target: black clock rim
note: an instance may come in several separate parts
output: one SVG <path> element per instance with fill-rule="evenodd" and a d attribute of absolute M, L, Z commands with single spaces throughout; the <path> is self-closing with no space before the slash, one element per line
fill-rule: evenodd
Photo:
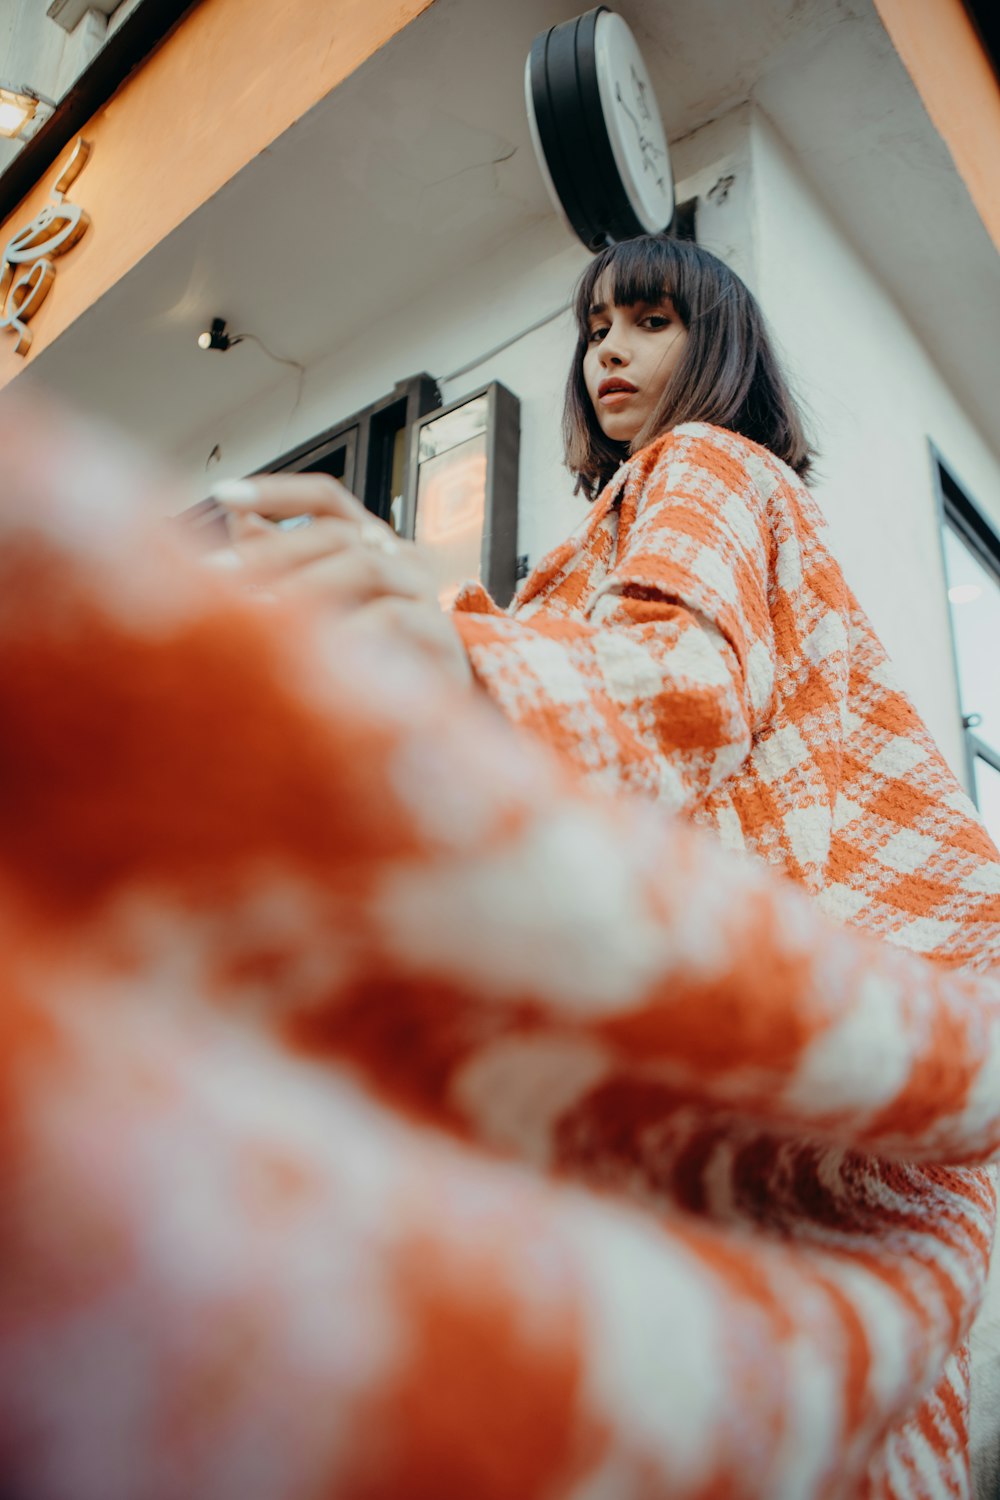
<path fill-rule="evenodd" d="M 552 184 L 564 212 L 575 233 L 590 248 L 595 231 L 580 197 L 567 159 L 563 136 L 558 123 L 559 111 L 552 100 L 549 82 L 549 57 L 555 31 L 561 30 L 564 36 L 567 27 L 576 28 L 576 20 L 539 33 L 532 45 L 529 57 L 529 75 L 536 129 Z"/>
<path fill-rule="evenodd" d="M 587 13 L 541 32 L 533 43 L 529 59 L 529 76 L 537 131 L 553 185 L 571 227 L 588 249 L 596 251 L 612 243 L 649 232 L 636 214 L 616 164 L 601 105 L 596 66 L 596 30 L 600 15 L 611 11 L 602 4 Z"/>

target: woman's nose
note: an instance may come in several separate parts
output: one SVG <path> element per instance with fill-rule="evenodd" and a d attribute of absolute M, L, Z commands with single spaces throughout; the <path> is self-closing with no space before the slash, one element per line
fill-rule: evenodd
<path fill-rule="evenodd" d="M 601 344 L 600 349 L 602 363 L 607 366 L 621 366 L 628 363 L 628 355 L 624 343 L 618 340 L 613 340 L 610 333 Z"/>

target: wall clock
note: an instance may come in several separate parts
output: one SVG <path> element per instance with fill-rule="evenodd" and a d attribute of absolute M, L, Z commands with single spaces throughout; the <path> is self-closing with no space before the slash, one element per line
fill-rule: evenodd
<path fill-rule="evenodd" d="M 552 201 L 569 228 L 592 250 L 644 233 L 659 233 L 669 226 L 674 214 L 674 194 L 668 147 L 653 88 L 635 38 L 623 18 L 602 5 L 584 14 L 540 33 L 532 45 L 525 68 L 526 104 L 534 147 Z"/>

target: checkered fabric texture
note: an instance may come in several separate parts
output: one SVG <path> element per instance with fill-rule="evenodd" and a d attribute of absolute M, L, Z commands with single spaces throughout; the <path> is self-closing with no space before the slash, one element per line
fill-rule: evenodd
<path fill-rule="evenodd" d="M 828 915 L 949 966 L 984 972 L 1000 962 L 1000 866 L 997 851 L 891 671 L 883 648 L 826 545 L 824 520 L 807 490 L 774 455 L 735 434 L 703 424 L 685 424 L 658 440 L 618 471 L 579 532 L 540 562 L 506 616 L 477 585 L 463 592 L 455 616 L 479 680 L 507 715 L 555 745 L 594 788 L 636 791 L 714 830 L 726 848 L 753 853 L 807 888 Z M 850 1187 L 832 1157 L 801 1162 L 788 1146 L 735 1134 L 693 1112 L 645 1121 L 643 1102 L 619 1093 L 590 1098 L 560 1123 L 562 1163 L 625 1181 L 696 1211 L 775 1225 L 801 1217 L 821 1239 L 854 1233 L 857 1212 L 890 1223 L 958 1217 L 973 1236 L 989 1232 L 985 1178 L 896 1167 L 887 1193 L 884 1163 L 854 1162 Z M 910 1497 L 966 1494 L 968 1376 L 965 1352 L 958 1348 L 933 1392 L 882 1448 L 871 1466 L 866 1493 Z M 883 1066 L 881 1038 L 913 1024 L 906 1004 L 885 1003 L 870 1042 L 870 1069 Z M 619 1143 L 622 1112 L 643 1145 Z"/>
<path fill-rule="evenodd" d="M 825 1500 L 862 1495 L 963 1493 L 966 1339 L 985 1277 L 995 1202 L 979 1165 L 1000 1155 L 1000 984 L 952 945 L 941 963 L 831 920 L 811 893 L 642 798 L 606 798 L 581 787 L 551 752 L 392 641 L 368 642 L 338 621 L 246 597 L 143 517 L 166 506 L 147 463 L 55 416 L 6 401 L 0 422 L 0 1489 L 18 1500 L 523 1500 Z M 668 635 L 691 684 L 688 727 L 714 702 L 711 754 L 688 735 L 668 787 L 687 809 L 729 806 L 711 757 L 737 757 L 738 719 L 767 709 L 760 617 L 744 617 L 741 660 L 709 616 L 673 603 Z M 971 874 L 951 877 L 951 912 L 996 942 L 989 850 L 948 782 L 955 846 L 981 849 Z M 608 657 L 639 663 L 655 632 L 595 647 L 621 704 L 620 731 L 607 707 L 607 740 L 626 779 L 650 731 Z M 550 630 L 544 660 L 585 662 L 586 621 Z M 653 583 L 638 598 L 606 591 L 601 611 L 663 610 Z M 501 644 L 544 631 L 542 608 L 531 619 L 487 622 Z M 712 434 L 681 434 L 688 481 L 703 489 L 690 453 L 718 447 Z M 757 565 L 750 527 L 735 564 L 742 579 Z M 640 538 L 644 508 L 625 499 L 622 523 Z"/>

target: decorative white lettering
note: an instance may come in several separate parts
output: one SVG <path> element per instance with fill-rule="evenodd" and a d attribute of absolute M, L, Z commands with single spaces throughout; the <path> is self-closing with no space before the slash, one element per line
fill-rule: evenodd
<path fill-rule="evenodd" d="M 3 251 L 0 275 L 0 330 L 10 329 L 16 338 L 15 353 L 25 356 L 32 342 L 32 332 L 27 326 L 49 293 L 55 277 L 54 257 L 64 254 L 76 244 L 90 225 L 90 218 L 80 206 L 65 202 L 64 196 L 87 162 L 92 147 L 80 137 L 70 158 L 53 187 L 50 203 L 46 204 L 29 224 L 14 234 Z M 19 271 L 18 267 L 29 264 L 27 271 Z"/>

